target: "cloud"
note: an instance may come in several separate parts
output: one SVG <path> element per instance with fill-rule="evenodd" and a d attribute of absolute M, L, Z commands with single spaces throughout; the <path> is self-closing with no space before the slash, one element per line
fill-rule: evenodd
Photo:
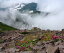
<path fill-rule="evenodd" d="M 38 4 L 40 12 L 41 11 L 47 11 L 51 12 L 52 11 L 56 11 L 61 9 L 64 8 L 64 0 L 44 0 L 46 1 L 42 0 L 39 0 Z"/>
<path fill-rule="evenodd" d="M 37 0 L 27 0 L 29 1 L 25 0 L 1 0 L 0 3 L 1 3 L 1 7 L 9 7 L 19 3 L 26 3 L 37 2 Z"/>
<path fill-rule="evenodd" d="M 27 29 L 34 27 L 38 27 L 42 29 L 47 29 L 56 30 L 60 30 L 64 28 L 64 0 L 27 0 L 29 1 L 25 0 L 3 0 L 5 1 L 0 0 L 0 4 L 1 2 L 0 7 L 1 8 L 7 8 L 8 7 L 17 5 L 19 3 L 29 3 L 34 2 L 38 3 L 37 11 L 38 10 L 42 12 L 45 12 L 38 15 L 33 16 L 35 15 L 32 16 L 31 14 L 25 13 L 23 14 L 19 12 L 15 9 L 14 8 L 10 8 L 5 11 L 0 11 L 0 21 L 9 25 L 20 29 L 24 28 L 22 29 L 27 28 L 29 28 Z M 21 20 L 18 22 L 16 22 L 16 19 Z M 49 13 L 46 17 L 44 14 L 48 13 Z M 4 16 L 3 17 L 3 15 L 4 15 Z M 3 21 L 1 21 L 1 20 L 2 20 Z"/>

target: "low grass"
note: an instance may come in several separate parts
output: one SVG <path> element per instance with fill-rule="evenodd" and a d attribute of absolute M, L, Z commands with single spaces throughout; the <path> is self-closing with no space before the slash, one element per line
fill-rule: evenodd
<path fill-rule="evenodd" d="M 6 31 L 13 30 L 17 30 L 17 29 L 7 25 L 0 22 L 0 31 Z"/>
<path fill-rule="evenodd" d="M 3 43 L 4 41 L 4 40 L 0 38 L 0 43 Z"/>

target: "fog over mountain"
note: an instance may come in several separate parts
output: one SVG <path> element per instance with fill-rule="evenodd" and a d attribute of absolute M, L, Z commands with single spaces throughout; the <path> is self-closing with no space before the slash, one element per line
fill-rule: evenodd
<path fill-rule="evenodd" d="M 0 22 L 4 23 L 13 27 L 20 29 L 31 29 L 33 27 L 37 27 L 43 29 L 58 30 L 60 30 L 64 28 L 64 0 L 27 0 L 29 1 L 25 0 L 0 0 Z"/>

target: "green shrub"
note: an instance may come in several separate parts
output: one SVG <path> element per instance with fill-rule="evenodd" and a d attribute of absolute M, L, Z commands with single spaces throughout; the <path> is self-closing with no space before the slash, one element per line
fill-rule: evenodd
<path fill-rule="evenodd" d="M 29 32 L 23 32 L 20 34 L 29 34 Z"/>
<path fill-rule="evenodd" d="M 5 41 L 1 39 L 0 38 L 0 43 L 3 43 Z"/>

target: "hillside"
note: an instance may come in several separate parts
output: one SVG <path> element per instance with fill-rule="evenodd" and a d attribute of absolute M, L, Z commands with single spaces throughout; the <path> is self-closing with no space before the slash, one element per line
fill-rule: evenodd
<path fill-rule="evenodd" d="M 5 24 L 4 24 L 0 22 L 0 31 L 7 31 L 12 30 L 16 30 L 16 28 L 14 28 Z"/>
<path fill-rule="evenodd" d="M 35 27 L 30 30 L 24 29 L 26 30 L 13 30 L 4 32 L 0 34 L 0 53 L 64 53 L 64 29 L 61 30 L 63 31 L 58 31 L 54 30 L 56 31 L 52 30 L 54 31 L 48 30 L 42 30 L 36 27 Z"/>

